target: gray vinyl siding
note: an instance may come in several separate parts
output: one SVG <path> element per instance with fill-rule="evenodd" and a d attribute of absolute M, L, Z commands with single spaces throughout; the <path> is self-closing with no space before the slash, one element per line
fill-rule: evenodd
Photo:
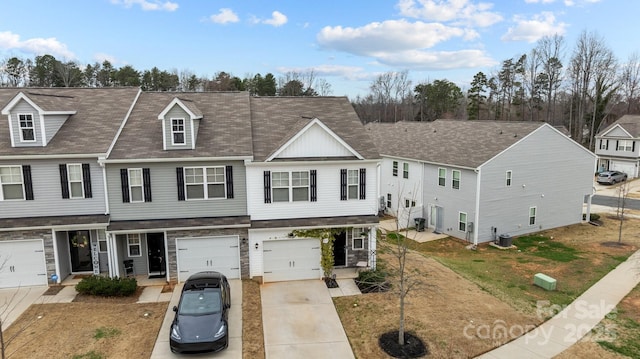
<path fill-rule="evenodd" d="M 178 105 L 174 105 L 172 109 L 168 111 L 163 121 L 165 121 L 165 128 L 166 150 L 180 150 L 191 149 L 191 143 L 193 134 L 191 132 L 191 120 L 189 115 Z M 184 119 L 184 126 L 185 134 L 184 132 L 185 141 L 185 145 L 172 145 L 172 119 L 179 118 Z"/>
<path fill-rule="evenodd" d="M 10 115 L 15 147 L 42 147 L 42 138 L 43 132 L 40 123 L 40 117 L 38 111 L 31 106 L 25 100 L 20 100 L 12 110 Z M 31 114 L 33 117 L 35 138 L 36 142 L 21 142 L 20 137 L 19 114 Z"/>
<path fill-rule="evenodd" d="M 134 164 L 107 164 L 107 176 L 110 210 L 110 216 L 112 220 L 135 220 L 206 217 L 238 216 L 247 214 L 246 179 L 245 167 L 241 161 L 231 162 L 185 162 Z M 219 166 L 227 165 L 233 165 L 233 177 L 234 199 L 224 199 L 188 200 L 178 201 L 176 171 L 176 167 Z M 122 199 L 120 168 L 150 168 L 152 202 L 124 203 Z"/>
<path fill-rule="evenodd" d="M 423 200 L 425 211 L 425 217 L 429 215 L 429 205 L 436 205 L 443 208 L 444 213 L 443 222 L 443 232 L 457 238 L 467 239 L 467 233 L 459 231 L 458 226 L 459 212 L 465 212 L 467 215 L 467 222 L 473 222 L 475 215 L 475 203 L 477 182 L 477 178 L 475 172 L 471 170 L 448 166 L 442 166 L 430 164 L 425 164 L 424 169 L 424 195 Z M 452 170 L 458 170 L 461 172 L 460 185 L 459 189 L 452 188 Z M 446 178 L 444 187 L 438 185 L 438 168 L 446 168 Z"/>
<path fill-rule="evenodd" d="M 67 115 L 48 115 L 44 117 L 45 129 L 46 143 L 48 143 L 55 135 L 65 122 L 68 117 Z"/>
<path fill-rule="evenodd" d="M 105 206 L 103 178 L 101 169 L 97 162 L 86 159 L 66 159 L 62 160 L 0 161 L 0 166 L 13 166 L 30 165 L 32 180 L 34 200 L 10 200 L 0 202 L 0 218 L 16 218 L 25 217 L 79 215 L 102 214 L 106 212 Z M 59 165 L 68 163 L 90 163 L 92 198 L 62 199 Z"/>
<path fill-rule="evenodd" d="M 496 235 L 505 234 L 514 236 L 581 222 L 583 208 L 584 196 L 592 193 L 593 179 L 593 170 L 595 166 L 595 157 L 579 145 L 548 127 L 544 126 L 496 157 L 481 166 L 480 173 L 482 183 L 480 193 L 480 209 L 481 217 L 476 226 L 479 242 L 486 242 L 492 240 L 491 227 L 497 228 Z M 529 207 L 537 207 L 536 224 L 529 226 Z M 512 170 L 512 182 L 510 187 L 506 186 L 506 170 Z"/>
<path fill-rule="evenodd" d="M 134 271 L 136 275 L 144 274 L 148 274 L 148 254 L 147 247 L 146 234 L 140 233 L 140 244 L 141 256 L 129 257 L 128 252 L 127 235 L 116 235 L 116 239 L 118 246 L 118 251 L 119 253 L 118 258 L 121 259 L 119 264 L 120 268 L 120 273 L 123 278 L 126 274 L 124 268 L 124 261 L 129 259 L 133 260 L 134 267 Z"/>

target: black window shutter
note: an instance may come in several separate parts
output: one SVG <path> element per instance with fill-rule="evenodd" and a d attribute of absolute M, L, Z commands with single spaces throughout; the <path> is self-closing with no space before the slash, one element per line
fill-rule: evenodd
<path fill-rule="evenodd" d="M 315 170 L 310 170 L 310 201 L 312 202 L 316 202 L 317 200 L 317 171 Z"/>
<path fill-rule="evenodd" d="M 635 152 L 635 141 L 632 141 L 632 152 Z"/>
<path fill-rule="evenodd" d="M 30 165 L 23 165 L 22 167 L 23 179 L 25 187 L 25 199 L 28 200 L 34 200 L 33 188 L 32 184 L 31 169 Z"/>
<path fill-rule="evenodd" d="M 233 167 L 229 165 L 225 166 L 226 186 L 226 195 L 228 199 L 233 199 L 234 197 L 233 176 Z"/>
<path fill-rule="evenodd" d="M 151 188 L 150 173 L 150 169 L 148 168 L 144 168 L 142 169 L 143 181 L 144 201 L 147 202 L 151 202 L 152 200 Z"/>
<path fill-rule="evenodd" d="M 345 169 L 341 169 L 340 172 L 340 200 L 347 200 L 347 170 Z"/>
<path fill-rule="evenodd" d="M 59 166 L 62 197 L 64 199 L 68 199 L 69 197 L 69 189 L 68 182 L 67 169 L 66 164 L 60 164 Z"/>
<path fill-rule="evenodd" d="M 608 150 L 609 148 L 609 141 L 607 138 L 606 143 L 606 148 L 604 149 Z"/>
<path fill-rule="evenodd" d="M 129 191 L 128 170 L 123 168 L 124 169 L 120 169 L 121 182 L 122 198 L 123 203 L 128 203 L 130 202 Z"/>
<path fill-rule="evenodd" d="M 270 171 L 264 171 L 264 203 L 271 203 L 271 182 Z"/>
<path fill-rule="evenodd" d="M 616 146 L 615 150 L 618 151 L 619 147 L 619 140 L 616 140 Z"/>
<path fill-rule="evenodd" d="M 366 168 L 361 168 L 359 172 L 359 199 L 363 200 L 366 199 Z"/>
<path fill-rule="evenodd" d="M 84 197 L 87 198 L 92 198 L 91 173 L 90 175 L 90 164 L 85 162 L 82 166 L 83 177 Z"/>
<path fill-rule="evenodd" d="M 177 167 L 176 169 L 177 181 L 177 188 L 178 200 L 180 201 L 184 201 L 185 199 L 184 177 L 184 172 L 183 167 Z"/>

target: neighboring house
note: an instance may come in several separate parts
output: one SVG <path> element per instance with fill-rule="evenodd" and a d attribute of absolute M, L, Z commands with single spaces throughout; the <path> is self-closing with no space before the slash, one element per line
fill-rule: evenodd
<path fill-rule="evenodd" d="M 387 211 L 399 217 L 400 227 L 413 226 L 415 217 L 424 218 L 427 226 L 437 232 L 447 234 L 476 244 L 495 240 L 501 235 L 515 236 L 581 222 L 585 200 L 590 203 L 593 187 L 593 170 L 596 159 L 592 153 L 548 124 L 536 122 L 511 122 L 439 120 L 434 122 L 402 122 L 395 124 L 369 123 L 366 127 L 382 156 L 380 196 L 385 199 Z"/>
<path fill-rule="evenodd" d="M 0 93 L 1 116 L 7 120 L 0 127 L 0 247 L 0 287 L 46 285 L 52 274 L 80 272 L 99 273 L 99 263 L 107 263 L 106 229 L 109 220 L 105 194 L 104 169 L 100 164 L 137 95 L 138 89 L 53 89 L 1 88 Z"/>
<path fill-rule="evenodd" d="M 639 176 L 640 153 L 640 115 L 625 115 L 600 132 L 595 137 L 595 153 L 598 157 L 597 171 L 610 170 L 614 170 L 626 173 L 629 178 L 635 178 Z"/>
<path fill-rule="evenodd" d="M 347 98 L 252 98 L 245 92 L 209 93 L 173 93 L 143 92 L 136 89 L 0 89 L 0 108 L 8 120 L 0 131 L 0 288 L 44 284 L 55 274 L 59 283 L 70 275 L 91 273 L 122 277 L 131 273 L 181 282 L 193 272 L 216 269 L 231 278 L 261 277 L 266 281 L 322 277 L 318 239 L 291 237 L 292 230 L 330 227 L 344 230 L 335 238 L 335 266 L 375 265 L 375 252 L 379 156 Z"/>
<path fill-rule="evenodd" d="M 292 231 L 297 229 L 330 228 L 343 229 L 334 242 L 334 263 L 336 267 L 352 267 L 362 263 L 368 266 L 375 266 L 376 232 L 378 221 L 378 203 L 377 196 L 379 155 L 347 98 L 341 97 L 311 97 L 305 98 L 251 97 L 254 159 L 247 166 L 248 205 L 252 223 L 249 230 L 251 277 L 261 276 L 266 281 L 321 278 L 320 255 L 320 244 L 318 239 L 293 238 Z"/>

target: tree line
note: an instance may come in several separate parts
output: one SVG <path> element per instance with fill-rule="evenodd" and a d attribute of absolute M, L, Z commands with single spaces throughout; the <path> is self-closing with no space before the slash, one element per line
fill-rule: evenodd
<path fill-rule="evenodd" d="M 486 74 L 480 71 L 473 76 L 466 91 L 447 79 L 425 80 L 414 86 L 407 71 L 382 73 L 372 80 L 367 94 L 352 99 L 351 103 L 363 122 L 432 121 L 436 119 L 500 120 L 513 121 L 544 121 L 556 126 L 564 126 L 575 140 L 593 150 L 593 136 L 614 120 L 625 114 L 640 113 L 640 57 L 636 52 L 622 61 L 617 59 L 603 38 L 594 32 L 583 31 L 571 49 L 567 50 L 566 40 L 560 35 L 548 36 L 539 40 L 529 52 L 501 61 L 500 66 Z M 127 65 L 116 69 L 109 61 L 82 66 L 72 61 L 61 61 L 50 55 L 41 55 L 32 60 L 13 57 L 0 61 L 0 86 L 23 87 L 101 87 L 134 86 L 149 91 L 248 91 L 251 95 L 266 96 L 326 96 L 332 93 L 330 83 L 313 72 L 289 72 L 277 78 L 272 74 L 249 74 L 241 78 L 226 72 L 218 72 L 211 78 L 197 76 L 188 70 L 161 70 L 156 67 L 141 71 Z"/>
<path fill-rule="evenodd" d="M 564 38 L 558 35 L 543 37 L 529 52 L 502 61 L 499 67 L 487 74 L 479 71 L 471 80 L 469 88 L 464 92 L 455 84 L 445 79 L 422 82 L 413 87 L 406 71 L 386 73 L 378 76 L 370 86 L 370 92 L 365 96 L 359 96 L 352 102 L 363 122 L 391 122 L 405 120 L 430 121 L 441 118 L 480 120 L 543 121 L 556 126 L 564 126 L 575 140 L 593 150 L 593 136 L 624 114 L 640 113 L 640 57 L 636 52 L 623 61 L 617 59 L 602 37 L 593 32 L 583 31 L 569 52 Z"/>
<path fill-rule="evenodd" d="M 196 75 L 188 70 L 161 70 L 155 67 L 149 70 L 138 70 L 128 64 L 119 68 L 113 66 L 109 61 L 97 62 L 83 66 L 75 61 L 59 60 L 48 54 L 37 56 L 33 59 L 26 59 L 11 57 L 0 61 L 0 86 L 5 87 L 120 87 L 127 86 L 140 87 L 147 91 L 248 91 L 251 95 L 264 96 L 325 96 L 331 94 L 331 85 L 324 79 L 317 76 L 312 70 L 304 72 L 289 72 L 277 78 L 272 74 L 248 74 L 243 79 L 223 71 L 217 73 L 211 78 Z"/>

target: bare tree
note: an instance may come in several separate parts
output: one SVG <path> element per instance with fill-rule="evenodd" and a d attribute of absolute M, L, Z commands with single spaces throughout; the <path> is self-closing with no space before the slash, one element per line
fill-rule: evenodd
<path fill-rule="evenodd" d="M 592 107 L 594 111 L 597 104 L 589 104 L 589 97 L 596 98 L 593 94 L 595 89 L 595 79 L 599 76 L 603 77 L 602 72 L 611 71 L 611 66 L 615 66 L 615 62 L 611 51 L 606 45 L 603 38 L 596 34 L 583 31 L 578 40 L 574 49 L 570 64 L 569 72 L 576 101 L 575 123 L 573 136 L 582 144 L 584 140 L 583 130 L 586 124 L 586 116 L 589 109 L 589 105 L 593 105 Z"/>
<path fill-rule="evenodd" d="M 629 56 L 627 62 L 622 65 L 619 77 L 620 90 L 624 100 L 626 103 L 626 113 L 629 114 L 638 110 L 638 91 L 640 91 L 640 55 L 636 52 Z"/>
<path fill-rule="evenodd" d="M 624 220 L 624 213 L 626 206 L 626 200 L 630 191 L 630 187 L 629 182 L 625 181 L 626 182 L 621 183 L 617 190 L 618 199 L 617 201 L 616 216 L 619 218 L 620 222 L 619 224 L 618 243 L 621 243 L 622 235 L 622 231 Z"/>
<path fill-rule="evenodd" d="M 544 90 L 546 97 L 546 122 L 551 122 L 555 117 L 555 105 L 557 93 L 562 81 L 562 72 L 565 42 L 561 35 L 556 34 L 552 36 L 546 36 L 539 40 L 535 50 L 540 60 L 542 67 L 542 71 L 545 80 L 543 84 Z"/>

